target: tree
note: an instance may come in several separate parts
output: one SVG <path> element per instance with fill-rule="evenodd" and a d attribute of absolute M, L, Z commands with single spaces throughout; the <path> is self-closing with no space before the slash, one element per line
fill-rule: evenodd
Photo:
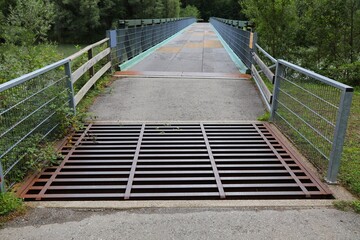
<path fill-rule="evenodd" d="M 298 24 L 295 0 L 241 0 L 240 3 L 246 16 L 256 24 L 256 29 L 261 37 L 259 37 L 260 43 L 265 45 L 269 48 L 272 55 L 276 57 L 284 57 L 288 55 L 289 51 L 294 45 L 296 35 L 298 28 Z"/>
<path fill-rule="evenodd" d="M 179 0 L 164 0 L 164 17 L 167 18 L 175 18 L 179 17 L 180 13 L 180 6 L 181 4 Z"/>
<path fill-rule="evenodd" d="M 190 5 L 185 6 L 187 7 L 181 9 L 180 14 L 181 17 L 191 17 L 200 18 L 201 15 L 199 10 L 194 6 Z"/>
<path fill-rule="evenodd" d="M 15 6 L 10 6 L 8 15 L 6 18 L 6 22 L 3 27 L 4 31 L 3 36 L 6 42 L 21 45 L 42 41 L 46 40 L 47 33 L 51 28 L 51 26 L 54 21 L 54 5 L 48 1 L 34 0 L 16 0 Z"/>
<path fill-rule="evenodd" d="M 100 10 L 98 6 L 100 0 L 54 0 L 56 7 L 56 22 L 54 28 L 54 34 L 57 40 L 63 43 L 68 36 L 70 36 L 71 41 L 80 42 L 84 39 L 92 40 L 93 33 L 96 28 L 100 25 Z M 65 33 L 67 36 L 64 36 Z"/>

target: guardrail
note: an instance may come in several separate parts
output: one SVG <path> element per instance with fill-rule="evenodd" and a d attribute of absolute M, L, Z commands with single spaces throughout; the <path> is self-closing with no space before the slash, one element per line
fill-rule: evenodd
<path fill-rule="evenodd" d="M 246 66 L 250 70 L 253 62 L 253 58 L 252 53 L 256 50 L 255 45 L 257 41 L 257 34 L 252 32 L 243 30 L 239 23 L 233 25 L 234 20 L 229 20 L 211 17 L 210 22 L 228 45 L 239 58 Z"/>
<path fill-rule="evenodd" d="M 283 133 L 287 135 L 315 165 L 325 170 L 328 161 L 326 181 L 329 183 L 336 183 L 346 131 L 347 123 L 352 100 L 353 88 L 283 60 L 278 60 L 275 80 L 274 93 L 271 114 L 271 119 Z"/>
<path fill-rule="evenodd" d="M 0 85 L 0 97 L 1 101 L 0 116 L 0 165 L 1 191 L 5 191 L 5 179 L 9 186 L 16 181 L 19 175 L 26 167 L 26 162 L 24 159 L 26 155 L 28 146 L 35 141 L 39 142 L 52 133 L 59 124 L 59 113 L 57 109 L 68 103 L 72 104 L 71 100 L 72 89 L 68 71 L 69 67 L 69 60 L 65 59 Z"/>
<path fill-rule="evenodd" d="M 172 18 L 170 19 L 147 19 L 129 20 L 121 21 L 120 24 L 119 29 L 107 31 L 107 35 L 110 39 L 110 46 L 112 49 L 111 57 L 113 66 L 117 71 L 118 67 L 121 71 L 121 65 L 143 52 L 151 48 L 172 36 L 193 23 L 196 22 L 196 18 L 182 18 L 176 19 Z"/>
<path fill-rule="evenodd" d="M 109 60 L 110 48 L 108 47 L 93 56 L 94 49 L 108 43 L 109 39 L 106 38 L 81 50 L 68 58 L 64 59 L 28 74 L 12 80 L 0 85 L 0 97 L 1 101 L 0 108 L 0 192 L 5 190 L 5 181 L 9 187 L 21 178 L 22 174 L 26 174 L 27 165 L 26 158 L 28 145 L 33 145 L 34 142 L 39 143 L 44 139 L 53 135 L 53 134 L 65 116 L 60 110 L 67 106 L 75 113 L 76 107 L 86 93 L 96 82 L 101 77 L 111 68 L 111 63 Z M 82 63 L 85 52 L 87 54 L 85 62 L 73 72 L 71 68 L 72 63 L 78 65 L 77 60 L 81 59 L 80 63 Z M 97 72 L 96 68 L 100 68 Z"/>
<path fill-rule="evenodd" d="M 276 67 L 277 60 L 269 54 L 257 44 L 255 45 L 257 51 L 252 52 L 253 58 L 253 63 L 251 67 L 251 74 L 256 83 L 265 105 L 269 111 L 271 110 L 272 98 L 273 98 L 272 91 L 272 87 L 268 87 L 273 85 L 275 80 L 275 74 L 271 69 Z M 266 63 L 263 61 L 267 60 Z M 257 65 L 258 67 L 260 70 L 257 69 Z M 265 83 L 266 80 L 268 84 Z M 266 79 L 264 82 L 264 78 Z M 270 66 L 268 65 L 273 64 Z"/>
<path fill-rule="evenodd" d="M 124 29 L 108 31 L 108 37 L 83 49 L 67 58 L 25 75 L 0 85 L 0 192 L 5 191 L 5 185 L 10 187 L 26 174 L 28 162 L 26 162 L 27 146 L 32 145 L 54 135 L 55 131 L 65 117 L 59 109 L 68 106 L 75 115 L 77 106 L 89 90 L 107 71 L 111 71 L 111 66 L 123 63 L 171 36 L 196 21 L 193 17 L 182 19 L 156 19 L 148 20 L 124 20 Z"/>
<path fill-rule="evenodd" d="M 326 181 L 330 183 L 336 183 L 346 131 L 347 121 L 349 115 L 353 89 L 349 86 L 340 83 L 283 60 L 277 60 L 268 53 L 256 43 L 257 38 L 255 33 L 253 37 L 251 32 L 240 29 L 241 24 L 246 24 L 235 20 L 213 18 L 209 20 L 222 37 L 247 67 L 251 70 L 251 74 L 258 88 L 266 107 L 271 113 L 271 121 L 298 146 L 302 153 L 308 157 L 316 166 L 327 172 Z"/>

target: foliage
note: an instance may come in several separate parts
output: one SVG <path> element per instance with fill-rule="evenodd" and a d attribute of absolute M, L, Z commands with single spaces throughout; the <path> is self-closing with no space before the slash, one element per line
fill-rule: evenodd
<path fill-rule="evenodd" d="M 8 215 L 9 214 L 23 207 L 23 203 L 22 199 L 17 198 L 12 192 L 9 192 L 5 193 L 0 193 L 0 216 Z"/>
<path fill-rule="evenodd" d="M 277 58 L 284 58 L 302 66 L 339 81 L 355 86 L 360 86 L 359 74 L 360 64 L 360 2 L 356 0 L 320 0 L 316 1 L 308 0 L 240 0 L 243 11 L 251 20 L 255 22 L 256 30 L 259 34 L 259 42 L 264 48 L 268 49 L 273 56 Z"/>
<path fill-rule="evenodd" d="M 270 113 L 266 111 L 264 114 L 257 118 L 258 121 L 268 121 L 270 118 Z"/>
<path fill-rule="evenodd" d="M 297 20 L 295 4 L 295 0 L 242 0 L 241 4 L 243 11 L 252 21 L 256 23 L 256 28 L 260 35 L 260 43 L 268 47 L 272 56 L 283 57 L 288 55 L 287 51 L 294 43 L 297 26 Z"/>
<path fill-rule="evenodd" d="M 53 30 L 51 34 L 52 39 L 64 43 L 68 42 L 87 43 L 93 42 L 104 37 L 106 30 L 117 26 L 117 22 L 121 19 L 144 18 L 170 18 L 179 17 L 180 9 L 180 4 L 179 0 L 75 0 L 71 1 L 67 0 L 52 0 L 56 7 L 56 19 Z"/>
<path fill-rule="evenodd" d="M 360 213 L 360 201 L 358 200 L 354 200 L 356 201 L 334 201 L 333 205 L 335 205 L 333 206 L 339 210 L 344 211 L 353 211 L 357 213 Z"/>
<path fill-rule="evenodd" d="M 197 6 L 187 5 L 186 7 L 181 9 L 180 14 L 181 17 L 191 17 L 200 18 L 200 11 L 195 7 Z"/>
<path fill-rule="evenodd" d="M 59 55 L 54 44 L 45 43 L 33 45 L 19 46 L 13 45 L 15 44 L 6 43 L 1 45 L 0 46 L 0 84 L 35 70 L 43 67 L 49 64 L 61 59 L 61 55 Z"/>
<path fill-rule="evenodd" d="M 53 22 L 55 13 L 53 4 L 48 1 L 32 0 L 16 0 L 15 6 L 10 6 L 8 14 L 6 18 L 6 22 L 3 27 L 3 37 L 7 43 L 13 43 L 19 45 L 31 44 L 35 42 L 42 41 L 46 39 L 47 33 L 50 29 Z"/>
<path fill-rule="evenodd" d="M 205 20 L 207 21 L 210 17 L 218 17 L 230 19 L 244 19 L 244 15 L 241 11 L 241 7 L 238 3 L 238 0 L 214 0 L 210 1 L 204 0 L 181 0 L 183 9 L 187 7 L 185 6 L 191 5 L 197 7 L 197 8 L 200 12 L 201 16 L 200 17 Z"/>

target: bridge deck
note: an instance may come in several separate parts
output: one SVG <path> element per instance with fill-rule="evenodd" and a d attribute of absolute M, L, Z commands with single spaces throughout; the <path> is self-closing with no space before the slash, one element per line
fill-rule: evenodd
<path fill-rule="evenodd" d="M 210 24 L 204 23 L 197 23 L 192 26 L 167 44 L 163 46 L 130 69 L 133 76 L 135 72 L 142 72 L 136 76 L 120 78 L 114 82 L 107 93 L 98 98 L 90 110 L 97 120 L 110 121 L 225 121 L 256 120 L 264 111 L 264 106 L 254 85 L 251 81 L 243 77 L 217 37 Z"/>
<path fill-rule="evenodd" d="M 198 23 L 193 25 L 187 30 L 164 46 L 161 47 L 155 52 L 132 68 L 133 70 L 146 71 L 184 72 L 207 72 L 230 73 L 238 73 L 239 71 L 220 41 L 210 24 L 206 23 Z"/>

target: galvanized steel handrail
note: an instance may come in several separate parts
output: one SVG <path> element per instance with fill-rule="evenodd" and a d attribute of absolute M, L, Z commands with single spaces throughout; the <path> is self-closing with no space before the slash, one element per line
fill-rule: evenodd
<path fill-rule="evenodd" d="M 336 183 L 340 165 L 342 151 L 346 133 L 347 123 L 350 111 L 353 89 L 354 88 L 291 63 L 284 60 L 277 60 L 277 66 L 272 106 L 271 109 L 271 120 L 287 135 L 293 140 L 295 144 L 301 144 L 302 151 L 314 160 L 323 158 L 328 160 L 327 175 L 325 180 L 329 183 Z"/>
<path fill-rule="evenodd" d="M 12 89 L 20 87 L 17 91 L 19 101 L 0 112 L 0 114 L 6 121 L 6 115 L 12 114 L 12 111 L 16 111 L 21 105 L 28 106 L 27 102 L 40 95 L 46 94 L 49 89 L 51 90 L 58 85 L 62 86 L 62 82 L 68 82 L 64 86 L 54 92 L 54 96 L 49 100 L 47 100 L 38 107 L 29 113 L 23 112 L 24 116 L 14 122 L 8 122 L 9 127 L 0 134 L 0 139 L 5 137 L 10 134 L 12 136 L 17 127 L 22 127 L 24 133 L 12 144 L 2 152 L 0 152 L 0 192 L 5 190 L 5 178 L 18 163 L 23 159 L 22 157 L 9 165 L 4 169 L 2 162 L 3 158 L 21 144 L 34 133 L 38 132 L 40 127 L 47 123 L 52 118 L 56 115 L 57 110 L 49 110 L 54 101 L 60 98 L 61 93 L 68 92 L 69 100 L 61 104 L 67 104 L 75 111 L 76 106 L 90 88 L 107 70 L 111 68 L 111 63 L 109 62 L 95 74 L 93 66 L 105 57 L 109 57 L 110 52 L 110 48 L 104 50 L 94 57 L 92 57 L 92 52 L 94 48 L 106 43 L 110 40 L 106 38 L 98 42 L 88 46 L 74 54 L 66 58 L 22 76 L 4 83 L 0 85 L 0 93 L 4 93 L 7 96 L 5 91 L 12 91 Z M 31 81 L 36 83 L 37 78 L 41 78 L 52 71 L 63 72 L 64 76 L 57 80 L 50 80 L 49 84 L 44 81 L 45 86 L 31 94 L 22 98 L 21 92 L 26 91 L 21 86 Z M 90 80 L 83 86 L 79 92 L 75 95 L 74 90 L 74 73 L 76 73 L 76 81 L 89 70 L 90 72 Z M 89 60 L 79 68 L 81 72 L 72 72 L 71 67 L 71 62 L 82 55 L 87 52 Z M 40 119 L 36 126 L 25 129 L 22 125 L 32 120 L 31 118 L 42 111 L 49 112 L 49 115 L 40 115 L 44 119 Z M 44 133 L 42 139 L 50 134 L 60 124 L 57 122 L 53 122 L 49 130 Z M 29 85 L 25 89 L 34 87 Z"/>
<path fill-rule="evenodd" d="M 0 92 L 2 92 L 13 87 L 18 85 L 26 81 L 36 77 L 47 72 L 59 67 L 69 62 L 69 59 L 64 59 L 46 66 L 40 69 L 36 70 L 32 72 L 19 77 L 15 79 L 9 81 L 2 84 L 0 84 Z"/>
<path fill-rule="evenodd" d="M 16 93 L 17 101 L 6 109 L 0 109 L 1 121 L 7 121 L 4 132 L 0 132 L 0 140 L 6 141 L 2 138 L 7 134 L 11 134 L 20 124 L 23 129 L 20 135 L 11 140 L 8 146 L 2 147 L 6 150 L 0 152 L 0 192 L 5 191 L 5 177 L 12 172 L 10 171 L 22 161 L 23 157 L 9 163 L 3 164 L 3 157 L 15 149 L 24 141 L 29 137 L 43 129 L 45 124 L 52 124 L 47 127 L 45 132 L 41 134 L 43 139 L 56 129 L 60 123 L 55 118 L 58 106 L 54 111 L 52 104 L 55 100 L 60 99 L 62 93 L 68 92 L 68 100 L 62 100 L 61 105 L 68 104 L 75 114 L 76 106 L 90 89 L 105 73 L 112 68 L 110 52 L 117 46 L 113 44 L 115 40 L 108 37 L 88 46 L 74 54 L 66 58 L 20 77 L 9 81 L 0 85 L 0 95 L 7 91 L 12 91 L 15 87 Z M 164 27 L 164 34 L 160 36 L 158 40 L 164 40 L 195 21 L 193 18 L 185 18 L 181 19 L 163 19 L 151 21 L 157 26 L 169 24 L 177 24 L 175 28 Z M 73 72 L 70 65 L 75 59 L 87 53 L 89 60 Z M 77 87 L 81 89 L 75 94 L 74 89 L 75 82 L 87 72 L 89 73 L 89 78 L 83 86 Z M 42 95 L 50 95 L 51 99 L 43 99 L 45 101 L 34 109 L 32 98 L 39 97 L 37 98 L 42 99 Z M 19 111 L 19 108 L 22 103 L 26 107 L 24 111 L 30 109 L 30 113 L 22 112 L 17 119 L 11 111 Z M 109 45 L 95 56 L 93 56 L 93 49 L 104 44 Z M 65 75 L 55 81 L 50 76 L 44 76 L 53 72 Z M 27 127 L 27 122 L 32 120 L 31 118 L 38 113 L 43 115 L 37 116 L 41 119 Z M 109 60 L 102 64 L 99 70 L 95 72 L 94 65 L 100 62 L 103 58 Z M 29 89 L 34 91 L 27 96 L 26 93 Z M 40 84 L 39 89 L 36 88 L 35 84 Z M 9 93 L 10 97 L 15 94 Z M 139 50 L 136 54 L 142 53 Z M 151 44 L 156 44 L 159 42 L 154 42 Z M 50 94 L 46 91 L 52 91 Z M 11 114 L 6 118 L 7 114 Z M 9 116 L 13 117 L 9 120 Z"/>
<path fill-rule="evenodd" d="M 253 61 L 251 69 L 251 74 L 258 88 L 267 109 L 269 112 L 271 109 L 271 105 L 273 96 L 271 92 L 266 85 L 263 78 L 260 74 L 262 73 L 264 74 L 266 79 L 272 84 L 274 83 L 275 76 L 271 69 L 274 66 L 267 66 L 260 57 L 257 53 L 257 51 L 253 51 L 255 52 L 252 52 L 253 57 Z M 255 50 L 258 50 L 267 58 L 273 63 L 277 64 L 277 60 L 274 58 L 262 48 L 257 44 L 255 44 Z M 260 70 L 257 69 L 256 66 L 257 64 L 260 68 Z"/>
<path fill-rule="evenodd" d="M 261 47 L 256 43 L 255 45 L 257 49 L 269 59 L 275 64 L 277 63 L 277 60 L 268 53 Z"/>
<path fill-rule="evenodd" d="M 353 92 L 353 87 L 347 85 L 329 78 L 309 70 L 301 67 L 292 63 L 288 62 L 284 60 L 278 60 L 278 63 L 279 61 L 281 65 L 286 66 L 295 70 L 300 73 L 304 74 L 320 81 L 324 83 L 340 89 L 347 92 Z"/>

